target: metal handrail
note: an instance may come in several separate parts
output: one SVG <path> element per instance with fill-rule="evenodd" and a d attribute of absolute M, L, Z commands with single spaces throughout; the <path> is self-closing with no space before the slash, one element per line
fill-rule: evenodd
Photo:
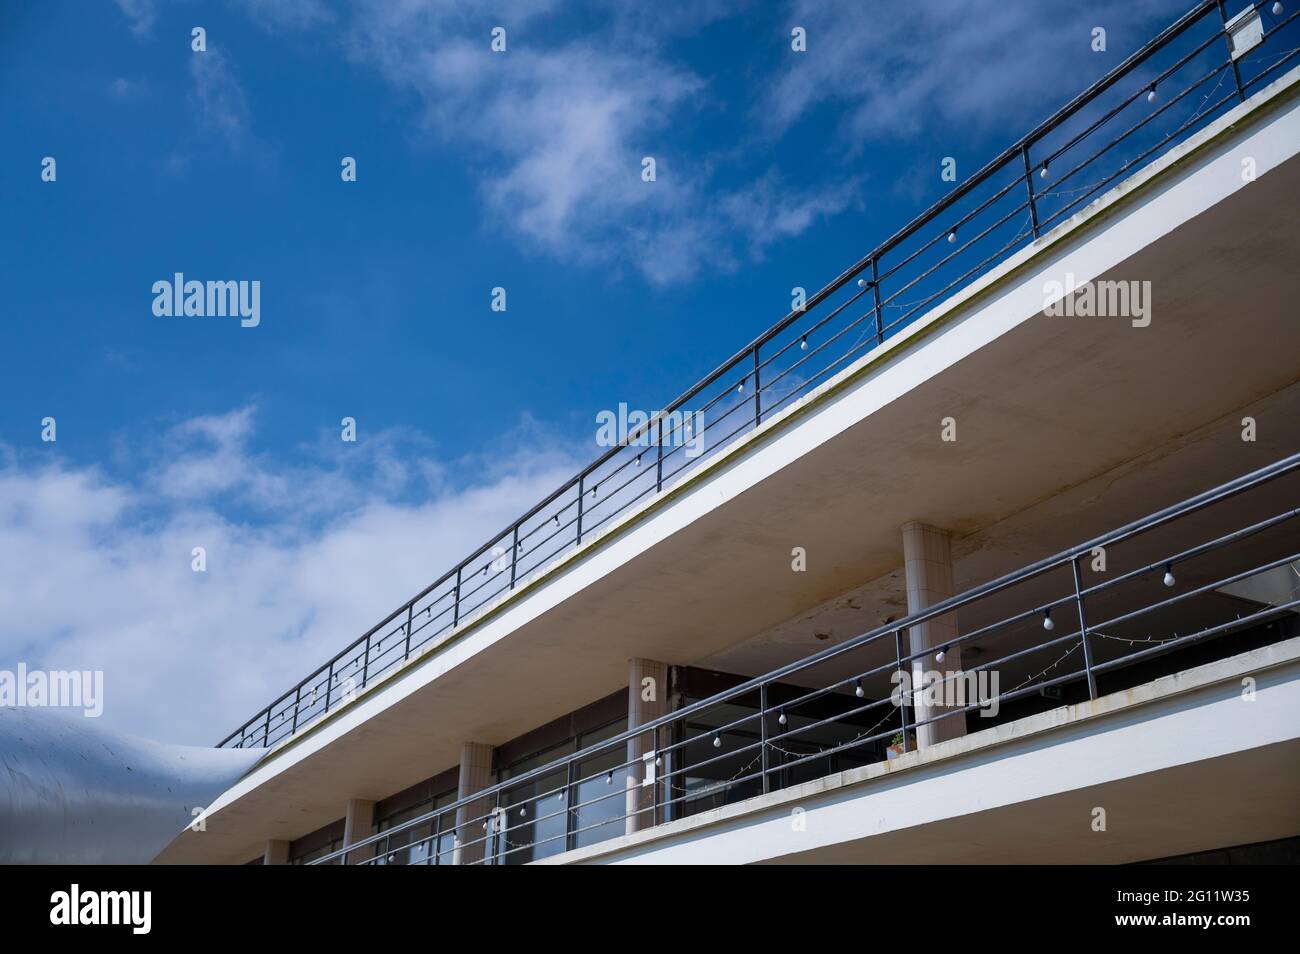
<path fill-rule="evenodd" d="M 1298 599 L 1110 661 L 1096 662 L 1087 651 L 1090 640 L 1134 615 L 1157 611 L 1273 568 L 1300 560 L 1299 550 L 1184 590 L 1124 615 L 1087 623 L 1083 608 L 1088 600 L 1105 590 L 1172 568 L 1300 519 L 1300 507 L 1293 506 L 1199 544 L 1170 553 L 1090 587 L 1080 586 L 1077 570 L 1080 561 L 1095 553 L 1195 514 L 1290 474 L 1300 473 L 1300 457 L 1297 453 L 932 605 L 678 709 L 374 835 L 313 861 L 321 864 L 358 852 L 437 818 L 456 817 L 457 811 L 487 802 L 500 802 L 502 795 L 561 772 L 566 780 L 559 789 L 551 789 L 510 807 L 532 806 L 582 782 L 637 766 L 639 759 L 628 759 L 576 782 L 573 767 L 625 747 L 636 738 L 658 739 L 664 730 L 730 701 L 768 688 L 830 660 L 892 638 L 895 648 L 893 656 L 880 665 L 811 689 L 778 705 L 768 705 L 711 730 L 716 735 L 758 720 L 766 727 L 767 717 L 842 691 L 874 675 L 910 668 L 910 663 L 933 653 L 934 648 L 903 652 L 903 634 L 917 626 L 1066 566 L 1075 571 L 1075 592 L 1044 602 L 1037 602 L 1009 616 L 955 637 L 946 644 L 953 648 L 1032 618 L 1042 618 L 1058 605 L 1078 605 L 1082 625 L 990 661 L 964 668 L 963 673 L 976 673 L 1066 642 L 1077 641 L 1085 648 L 1083 669 L 998 695 L 1002 703 L 1049 686 L 1086 679 L 1090 699 L 1098 696 L 1094 675 L 1218 634 L 1230 626 L 1261 622 L 1297 608 Z M 698 761 L 658 776 L 659 781 L 768 744 L 770 740 L 762 739 L 739 750 L 731 750 L 711 760 Z M 797 731 L 803 731 L 868 710 L 893 704 L 886 696 Z M 903 716 L 905 731 L 959 716 L 975 707 L 967 706 L 909 723 Z M 893 725 L 882 733 L 864 736 L 801 761 L 866 744 L 897 731 Z M 568 804 L 554 814 L 570 813 L 607 798 L 626 797 L 626 790 L 619 788 L 587 803 Z M 652 746 L 656 755 L 667 756 L 699 740 Z M 483 822 L 491 812 L 454 824 L 460 829 Z M 701 797 L 699 791 L 657 805 Z M 759 775 L 755 774 L 726 782 L 730 787 Z M 785 762 L 783 771 L 800 763 Z"/>
<path fill-rule="evenodd" d="M 933 303 L 1005 258 L 1015 248 L 1040 239 L 1045 226 L 1082 207 L 1096 193 L 1176 135 L 1210 119 L 1231 100 L 1244 101 L 1249 91 L 1291 61 L 1297 51 L 1243 80 L 1239 62 L 1230 57 L 1151 114 L 1036 192 L 1033 179 L 1140 99 L 1145 90 L 1159 88 L 1227 33 L 1223 0 L 1203 0 L 1097 81 L 850 267 L 679 396 L 470 555 L 403 604 L 217 744 L 273 746 L 334 709 L 434 639 L 472 621 L 564 552 L 581 548 L 613 520 L 664 489 L 687 470 L 724 449 L 733 437 L 758 427 L 781 408 L 918 317 Z M 1230 65 L 1235 87 L 1224 97 L 1199 109 L 1160 141 L 1048 215 L 1039 216 L 1041 203 L 1059 186 L 1101 159 L 1216 75 L 1225 78 Z M 1030 151 L 1188 31 L 1217 11 L 1216 29 L 1192 51 L 1155 75 L 1077 134 L 1031 162 Z M 1028 197 L 910 281 L 901 272 L 948 237 L 949 243 L 969 224 L 1023 185 Z M 718 384 L 723 386 L 701 406 L 721 413 L 709 423 L 711 443 L 697 458 L 674 458 L 694 435 L 679 419 L 688 406 Z M 991 239 L 1021 212 L 1033 223 L 1029 232 L 1020 231 L 954 280 L 944 280 L 942 270 L 982 240 Z M 980 204 L 950 221 L 941 221 L 948 211 L 1009 167 L 1024 168 Z M 867 311 L 808 352 L 809 338 L 869 300 Z M 903 251 L 907 241 L 935 223 L 943 226 L 923 245 L 882 269 L 881 256 Z M 803 369 L 856 329 L 860 335 L 824 367 L 808 374 Z M 941 283 L 918 303 L 898 303 L 898 296 L 931 278 Z M 813 313 L 857 278 L 859 289 L 818 319 Z M 761 349 L 809 318 L 814 322 L 764 358 Z M 1266 42 L 1297 18 L 1293 12 L 1265 31 Z M 804 356 L 777 374 L 775 361 L 792 353 Z M 888 296 L 882 296 L 881 283 L 897 279 L 902 284 Z M 905 308 L 902 315 L 886 323 L 885 308 Z M 721 423 L 738 412 L 735 426 L 724 430 Z M 1260 12 L 1266 0 L 1257 0 L 1249 6 Z M 778 389 L 789 378 L 787 393 Z"/>

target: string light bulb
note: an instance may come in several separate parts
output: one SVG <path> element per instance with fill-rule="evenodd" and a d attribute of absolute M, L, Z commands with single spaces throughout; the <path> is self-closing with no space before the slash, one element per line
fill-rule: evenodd
<path fill-rule="evenodd" d="M 860 278 L 857 282 L 858 287 L 866 287 L 866 278 Z"/>
<path fill-rule="evenodd" d="M 863 698 L 865 694 L 863 687 L 862 688 L 860 679 L 855 679 L 854 683 L 855 685 L 855 696 L 858 698 Z"/>
<path fill-rule="evenodd" d="M 745 387 L 745 378 L 742 378 L 739 384 L 737 389 L 738 393 L 744 393 Z"/>
<path fill-rule="evenodd" d="M 947 646 L 945 646 L 937 652 L 935 657 L 937 662 L 943 662 L 945 658 L 946 654 Z"/>
<path fill-rule="evenodd" d="M 808 346 L 807 336 L 806 335 L 801 338 L 800 349 L 806 351 Z"/>
<path fill-rule="evenodd" d="M 955 229 L 949 232 L 947 237 L 947 241 L 951 244 L 956 242 L 956 234 Z"/>
<path fill-rule="evenodd" d="M 1044 179 L 1048 176 L 1048 163 L 1044 161 L 1040 170 L 1039 176 Z"/>
<path fill-rule="evenodd" d="M 1175 576 L 1172 573 L 1171 564 L 1165 564 L 1165 572 L 1163 578 L 1164 585 L 1168 587 L 1173 587 L 1176 582 Z"/>
<path fill-rule="evenodd" d="M 722 744 L 719 736 L 716 733 L 712 743 L 714 748 L 720 748 Z"/>
<path fill-rule="evenodd" d="M 787 724 L 787 718 L 783 710 L 779 712 L 778 723 L 783 726 Z"/>
<path fill-rule="evenodd" d="M 1044 611 L 1044 617 L 1042 625 L 1043 629 L 1049 631 L 1054 629 L 1055 625 L 1051 617 L 1051 612 L 1050 608 Z"/>
<path fill-rule="evenodd" d="M 1147 99 L 1148 103 L 1155 103 L 1158 97 L 1154 84 L 1149 90 L 1147 95 Z"/>
<path fill-rule="evenodd" d="M 1284 11 L 1284 5 L 1280 2 L 1274 2 L 1271 8 L 1272 13 L 1276 16 L 1282 16 Z"/>

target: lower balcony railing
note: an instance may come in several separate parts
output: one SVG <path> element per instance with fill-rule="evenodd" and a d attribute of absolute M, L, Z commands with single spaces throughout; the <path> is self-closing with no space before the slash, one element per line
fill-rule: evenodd
<path fill-rule="evenodd" d="M 931 738 L 959 735 L 1064 704 L 1086 700 L 1300 633 L 1300 533 L 1300 458 L 1297 454 L 804 659 L 799 660 L 319 858 L 312 863 L 497 864 L 530 861 L 911 750 Z M 915 627 L 945 619 L 958 623 L 948 643 L 912 651 Z"/>

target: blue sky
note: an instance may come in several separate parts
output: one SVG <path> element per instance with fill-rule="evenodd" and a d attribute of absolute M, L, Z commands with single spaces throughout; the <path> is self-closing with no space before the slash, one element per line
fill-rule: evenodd
<path fill-rule="evenodd" d="M 175 741 L 211 742 L 595 456 L 595 414 L 619 404 L 657 409 L 788 310 L 792 285 L 814 290 L 950 188 L 938 175 L 945 155 L 967 174 L 1174 19 L 1185 2 L 897 2 L 511 3 L 119 0 L 0 5 L 0 203 L 5 312 L 0 360 L 0 551 L 13 566 L 0 585 L 0 667 L 104 668 L 107 719 L 131 731 Z M 154 317 L 151 285 L 181 270 L 190 278 L 260 280 L 261 325 Z M 209 550 L 209 573 L 190 572 L 192 546 Z M 338 441 L 341 417 L 358 420 L 357 444 Z M 358 182 L 340 181 L 341 157 L 357 158 Z M 40 441 L 43 417 L 57 418 L 58 442 Z M 790 50 L 792 27 L 807 29 L 807 53 Z M 489 50 L 492 27 L 507 29 L 506 52 Z M 507 312 L 490 311 L 494 286 L 507 289 Z M 640 180 L 642 157 L 656 158 L 657 181 Z M 57 159 L 57 181 L 40 181 L 44 156 Z M 1089 48 L 1096 25 L 1107 28 L 1107 52 Z M 192 27 L 206 29 L 207 52 L 191 51 Z"/>

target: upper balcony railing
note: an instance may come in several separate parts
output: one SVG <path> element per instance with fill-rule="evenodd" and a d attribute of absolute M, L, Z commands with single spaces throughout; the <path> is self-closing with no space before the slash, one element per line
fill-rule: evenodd
<path fill-rule="evenodd" d="M 222 740 L 220 746 L 273 746 L 342 704 L 422 648 L 475 617 L 564 554 L 572 552 L 743 435 L 780 412 L 957 291 L 1065 221 L 1167 145 L 1194 132 L 1277 76 L 1300 52 L 1296 15 L 1262 0 L 1247 7 L 1263 26 L 1259 42 L 1235 59 L 1223 0 L 1204 0 L 1053 115 L 788 314 L 504 530 Z"/>
<path fill-rule="evenodd" d="M 506 780 L 320 857 L 311 863 L 422 864 L 493 864 L 531 861 L 913 750 L 919 734 L 956 719 L 959 735 L 1063 704 L 1093 700 L 1172 672 L 1300 635 L 1300 456 L 1296 454 L 926 608 Z M 962 620 L 949 643 L 909 652 L 906 632 L 943 616 Z"/>

